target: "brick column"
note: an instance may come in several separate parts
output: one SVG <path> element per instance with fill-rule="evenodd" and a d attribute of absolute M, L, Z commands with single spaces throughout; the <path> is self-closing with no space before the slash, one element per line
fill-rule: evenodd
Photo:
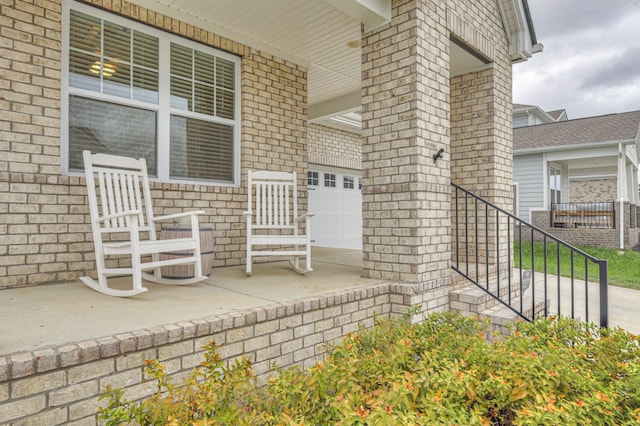
<path fill-rule="evenodd" d="M 450 204 L 449 73 L 449 45 L 448 32 L 442 23 L 446 21 L 445 3 L 439 1 L 393 1 L 392 22 L 386 26 L 362 35 L 363 173 L 363 242 L 364 276 L 425 285 L 419 290 L 433 294 L 416 299 L 432 302 L 430 308 L 441 308 L 447 303 L 446 288 L 450 278 L 451 232 Z M 435 165 L 432 155 L 443 147 L 445 155 Z"/>
<path fill-rule="evenodd" d="M 510 75 L 507 71 L 500 75 L 500 67 L 508 69 L 510 64 L 495 62 L 492 67 L 481 71 L 454 77 L 451 82 L 451 107 L 452 111 L 451 126 L 451 169 L 453 182 L 509 212 L 513 212 L 512 171 L 512 139 L 510 105 L 505 94 L 511 94 Z M 494 264 L 507 258 L 507 254 L 509 238 L 506 232 L 508 219 L 502 214 L 497 224 L 494 210 L 486 211 L 483 206 L 478 210 L 476 218 L 475 205 L 472 203 L 467 206 L 467 219 L 463 208 L 458 212 L 459 222 L 467 227 L 469 235 L 464 235 L 465 228 L 458 231 L 459 238 L 469 242 L 463 253 L 453 254 L 453 258 L 464 261 L 464 256 L 468 253 L 470 262 L 488 263 Z M 505 261 L 502 270 L 506 272 L 508 266 Z M 464 205 L 464 199 L 457 200 Z M 474 228 L 477 222 L 477 235 Z M 453 236 L 454 244 L 456 237 L 455 232 Z M 477 246 L 479 253 L 474 253 Z M 501 231 L 496 235 L 498 227 Z"/>

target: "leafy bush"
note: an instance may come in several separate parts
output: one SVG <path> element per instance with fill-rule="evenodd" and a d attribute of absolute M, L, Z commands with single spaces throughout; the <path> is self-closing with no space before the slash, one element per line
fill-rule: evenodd
<path fill-rule="evenodd" d="M 517 324 L 510 335 L 488 343 L 484 338 L 484 325 L 473 319 L 446 313 L 430 315 L 422 324 L 411 324 L 407 321 L 379 320 L 375 327 L 348 336 L 338 345 L 329 348 L 327 360 L 305 370 L 298 368 L 279 369 L 265 386 L 257 387 L 249 361 L 237 361 L 227 368 L 212 345 L 206 349 L 204 363 L 180 386 L 170 383 L 158 361 L 148 362 L 147 373 L 157 381 L 158 393 L 141 402 L 126 401 L 121 390 L 110 390 L 103 396 L 108 402 L 100 415 L 110 426 L 124 423 L 186 425 L 385 425 L 390 424 L 529 425 L 552 424 L 575 425 L 637 425 L 640 421 L 640 346 L 637 337 L 619 329 L 600 329 L 591 324 L 579 323 L 563 318 Z"/>

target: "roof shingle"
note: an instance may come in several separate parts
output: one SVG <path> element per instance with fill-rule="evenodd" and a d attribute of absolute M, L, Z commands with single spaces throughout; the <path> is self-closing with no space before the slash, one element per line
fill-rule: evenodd
<path fill-rule="evenodd" d="M 527 149 L 579 145 L 591 143 L 637 139 L 640 126 L 640 110 L 630 112 L 591 117 L 523 127 L 514 128 L 514 152 Z"/>

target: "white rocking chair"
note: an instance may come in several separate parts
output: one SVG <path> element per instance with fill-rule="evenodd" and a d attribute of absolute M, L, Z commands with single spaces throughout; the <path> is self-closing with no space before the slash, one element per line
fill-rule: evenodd
<path fill-rule="evenodd" d="M 297 182 L 296 173 L 264 171 L 253 172 L 248 170 L 248 210 L 243 213 L 246 219 L 247 233 L 246 253 L 247 251 L 246 268 L 247 275 L 252 275 L 252 258 L 256 256 L 286 256 L 294 270 L 302 275 L 312 271 L 311 262 L 310 228 L 308 218 L 312 217 L 313 213 L 306 213 L 298 216 L 297 201 Z M 304 221 L 304 234 L 301 234 L 299 228 Z M 262 246 L 267 248 L 260 250 L 254 250 L 255 246 Z M 301 267 L 300 260 L 305 257 L 305 266 Z"/>
<path fill-rule="evenodd" d="M 204 211 L 194 211 L 175 214 L 154 218 L 146 165 L 146 160 L 103 154 L 93 154 L 84 150 L 83 155 L 91 221 L 95 250 L 98 281 L 86 276 L 80 277 L 81 281 L 96 291 L 112 296 L 127 297 L 147 291 L 142 285 L 142 279 L 162 284 L 180 285 L 193 283 L 206 279 L 202 272 L 198 215 Z M 179 218 L 190 218 L 191 237 L 162 240 L 157 240 L 155 225 L 157 221 L 174 221 Z M 194 264 L 194 277 L 182 279 L 172 279 L 162 278 L 161 267 L 178 264 Z M 109 287 L 107 277 L 116 275 L 132 275 L 133 288 L 124 290 Z M 106 255 L 128 255 L 131 259 L 131 267 L 106 267 Z M 182 251 L 179 257 L 160 261 L 159 253 Z"/>

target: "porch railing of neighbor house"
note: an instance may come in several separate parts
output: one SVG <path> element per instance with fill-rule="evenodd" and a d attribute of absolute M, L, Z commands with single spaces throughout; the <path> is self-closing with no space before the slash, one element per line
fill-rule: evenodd
<path fill-rule="evenodd" d="M 452 268 L 526 321 L 543 316 L 561 315 L 584 321 L 597 323 L 602 327 L 608 327 L 608 260 L 594 257 L 455 184 L 453 184 L 452 217 L 454 234 Z M 523 283 L 528 273 L 521 268 L 515 269 L 514 265 L 523 265 L 524 256 L 530 257 L 531 275 L 528 287 L 518 283 Z M 538 305 L 540 300 L 544 300 L 542 308 Z"/>
<path fill-rule="evenodd" d="M 615 229 L 615 202 L 599 202 L 597 203 L 552 203 L 550 214 L 550 226 L 558 228 L 598 228 Z"/>

